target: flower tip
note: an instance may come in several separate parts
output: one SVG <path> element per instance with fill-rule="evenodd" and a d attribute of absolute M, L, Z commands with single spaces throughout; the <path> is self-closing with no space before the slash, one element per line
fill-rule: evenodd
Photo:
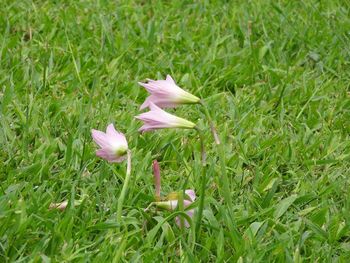
<path fill-rule="evenodd" d="M 142 127 L 138 129 L 138 132 L 142 134 L 143 134 L 147 131 L 146 130 L 142 125 Z"/>
<path fill-rule="evenodd" d="M 149 106 L 149 102 L 148 104 L 147 100 L 140 106 L 139 110 L 141 111 L 148 107 Z"/>
<path fill-rule="evenodd" d="M 107 130 L 112 130 L 116 131 L 113 123 L 111 123 L 106 127 L 108 128 L 105 130 L 109 131 Z"/>
<path fill-rule="evenodd" d="M 190 198 L 192 202 L 195 201 L 196 197 L 195 191 L 192 189 L 187 189 L 186 191 L 185 189 L 185 194 Z"/>
<path fill-rule="evenodd" d="M 134 116 L 135 119 L 143 121 L 143 114 L 139 114 L 139 115 Z M 142 126 L 139 130 L 139 132 L 141 128 L 142 130 Z"/>
<path fill-rule="evenodd" d="M 175 83 L 174 79 L 168 74 L 166 76 L 166 80 L 168 81 L 172 81 L 170 82 Z"/>
<path fill-rule="evenodd" d="M 91 132 L 92 136 L 96 136 L 95 135 L 98 131 L 94 129 L 91 129 Z"/>
<path fill-rule="evenodd" d="M 151 102 L 149 102 L 148 105 L 151 111 L 161 110 L 155 103 Z"/>
<path fill-rule="evenodd" d="M 160 179 L 160 168 L 159 164 L 157 160 L 154 160 L 153 163 L 153 172 L 156 179 Z"/>
<path fill-rule="evenodd" d="M 153 168 L 157 167 L 159 170 L 159 164 L 157 160 L 153 160 Z"/>
<path fill-rule="evenodd" d="M 53 209 L 57 209 L 62 211 L 65 210 L 68 204 L 68 200 L 65 200 L 65 201 L 58 203 L 52 203 L 49 205 L 49 209 L 51 210 Z"/>

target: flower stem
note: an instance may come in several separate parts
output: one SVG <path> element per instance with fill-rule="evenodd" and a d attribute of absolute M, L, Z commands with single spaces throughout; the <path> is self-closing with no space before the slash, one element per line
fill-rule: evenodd
<path fill-rule="evenodd" d="M 200 139 L 201 149 L 201 165 L 202 163 L 201 172 L 201 181 L 200 196 L 199 205 L 196 223 L 195 228 L 195 233 L 199 234 L 201 223 L 201 221 L 203 213 L 205 196 L 206 180 L 206 155 L 204 143 L 204 136 L 202 131 L 197 127 L 196 128 Z"/>
<path fill-rule="evenodd" d="M 161 189 L 161 184 L 160 169 L 159 164 L 157 160 L 154 160 L 153 163 L 154 182 L 155 188 L 155 201 L 157 202 L 161 201 L 160 193 Z"/>
<path fill-rule="evenodd" d="M 227 176 L 226 167 L 226 162 L 224 145 L 222 144 L 219 136 L 216 130 L 216 129 L 209 112 L 203 100 L 201 100 L 200 103 L 203 107 L 204 113 L 209 123 L 212 134 L 217 147 L 217 155 L 218 153 L 220 163 L 222 180 L 220 180 L 222 183 L 222 191 L 221 191 L 226 203 L 229 207 L 232 203 L 231 195 L 230 194 L 229 181 Z"/>
<path fill-rule="evenodd" d="M 214 140 L 217 145 L 220 145 L 221 143 L 220 139 L 214 124 L 212 120 L 208 110 L 203 100 L 200 100 L 200 103 L 203 107 L 204 112 L 209 123 L 212 135 L 213 135 Z"/>
<path fill-rule="evenodd" d="M 117 209 L 117 221 L 120 225 L 122 217 L 122 212 L 123 204 L 128 186 L 130 180 L 131 174 L 131 152 L 132 151 L 128 150 L 127 155 L 127 169 L 125 178 L 124 182 L 120 196 L 118 200 Z"/>

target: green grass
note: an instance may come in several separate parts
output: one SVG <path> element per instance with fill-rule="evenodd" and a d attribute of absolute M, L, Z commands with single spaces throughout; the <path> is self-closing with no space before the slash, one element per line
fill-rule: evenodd
<path fill-rule="evenodd" d="M 0 262 L 117 262 L 121 257 L 123 262 L 348 262 L 350 258 L 350 83 L 350 6 L 348 1 L 194 1 L 67 1 L 20 1 L 0 0 L 0 7 L 0 231 Z M 169 73 L 185 89 L 205 99 L 225 145 L 226 166 L 232 203 L 225 206 L 220 189 L 220 165 L 209 129 L 205 133 L 208 156 L 207 187 L 202 226 L 195 244 L 191 243 L 192 231 L 179 229 L 172 218 L 162 223 L 172 212 L 146 213 L 142 210 L 153 201 L 152 159 L 158 159 L 162 167 L 162 194 L 187 188 L 200 189 L 200 146 L 195 132 L 180 130 L 166 130 L 140 135 L 137 131 L 141 123 L 133 119 L 147 94 L 136 82 L 147 78 L 160 79 Z M 95 157 L 95 146 L 89 133 L 92 128 L 104 129 L 111 122 L 126 135 L 133 154 L 132 178 L 123 211 L 126 227 L 120 227 L 116 219 L 117 203 L 127 164 L 111 165 Z M 183 106 L 175 110 L 176 114 L 206 127 L 204 114 L 199 106 Z M 64 212 L 47 209 L 51 202 L 72 201 Z M 73 200 L 82 200 L 81 204 L 74 207 Z"/>

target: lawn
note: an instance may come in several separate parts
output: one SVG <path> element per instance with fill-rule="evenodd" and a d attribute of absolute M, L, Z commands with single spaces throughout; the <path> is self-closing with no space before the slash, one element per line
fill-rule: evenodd
<path fill-rule="evenodd" d="M 350 2 L 343 0 L 321 1 L 284 1 L 280 0 L 240 1 L 78 1 L 40 1 L 0 0 L 0 262 L 350 262 Z M 199 201 L 202 177 L 200 144 L 196 130 L 166 129 L 141 134 L 137 131 L 143 124 L 135 118 L 148 93 L 137 82 L 152 79 L 164 79 L 169 73 L 181 87 L 204 100 L 221 139 L 221 155 L 213 139 L 203 107 L 199 105 L 184 105 L 167 111 L 196 123 L 203 130 L 207 157 L 204 208 L 200 227 L 180 228 L 173 219 L 184 212 L 153 209 L 143 211 L 154 201 L 153 160 L 158 160 L 161 170 L 162 194 L 194 188 Z M 132 171 L 124 202 L 121 222 L 117 220 L 118 199 L 125 179 L 126 163 L 109 163 L 94 154 L 98 148 L 91 136 L 91 129 L 105 130 L 109 122 L 126 135 L 132 155 Z M 68 200 L 66 210 L 50 209 L 50 204 Z M 192 205 L 198 211 L 198 201 Z"/>

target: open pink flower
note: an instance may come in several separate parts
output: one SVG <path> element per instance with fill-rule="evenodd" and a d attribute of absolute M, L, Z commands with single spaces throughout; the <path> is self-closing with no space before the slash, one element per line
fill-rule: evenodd
<path fill-rule="evenodd" d="M 94 141 L 102 148 L 96 151 L 96 155 L 110 162 L 121 162 L 126 159 L 127 149 L 128 151 L 128 145 L 125 136 L 121 133 L 115 130 L 113 124 L 109 124 L 106 130 L 106 133 L 96 130 L 92 129 L 92 136 Z"/>
<path fill-rule="evenodd" d="M 170 75 L 167 75 L 166 80 L 152 80 L 148 79 L 148 83 L 143 83 L 139 82 L 139 84 L 145 88 L 150 94 L 150 96 L 146 98 L 145 102 L 140 107 L 141 110 L 145 108 L 150 106 L 150 103 L 154 103 L 161 108 L 172 108 L 178 105 L 183 104 L 194 104 L 199 102 L 200 100 L 199 98 L 184 90 L 177 86 L 175 82 Z"/>
<path fill-rule="evenodd" d="M 149 106 L 151 111 L 143 113 L 135 117 L 136 118 L 144 122 L 144 124 L 139 130 L 139 131 L 144 132 L 157 129 L 170 128 L 185 128 L 190 129 L 195 127 L 196 125 L 194 123 L 166 112 L 154 104 L 154 103 L 150 102 Z"/>

